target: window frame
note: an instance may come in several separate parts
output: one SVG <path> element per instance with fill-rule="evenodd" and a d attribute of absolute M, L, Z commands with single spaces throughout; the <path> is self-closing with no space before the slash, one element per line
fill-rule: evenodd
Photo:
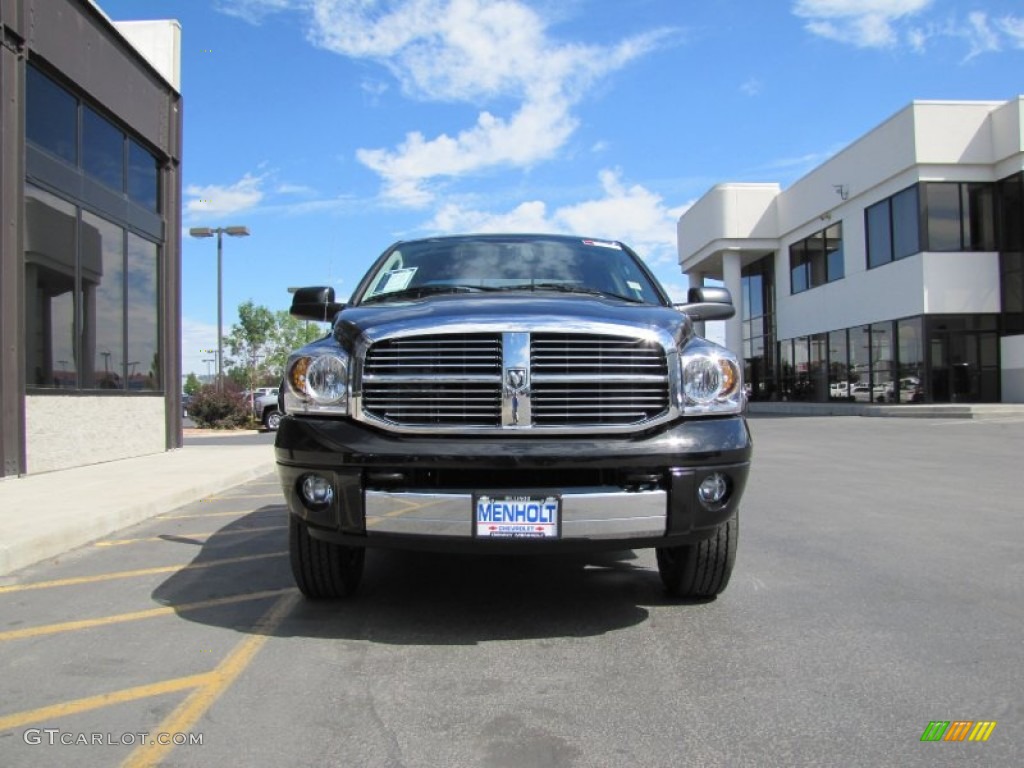
<path fill-rule="evenodd" d="M 31 150 L 40 152 L 67 168 L 71 168 L 89 182 L 102 185 L 103 189 L 111 191 L 120 199 L 152 215 L 163 216 L 163 207 L 161 177 L 162 163 L 159 153 L 153 151 L 145 140 L 98 105 L 66 86 L 46 69 L 29 60 L 28 69 L 34 74 L 26 76 L 26 101 L 31 100 L 33 91 L 29 79 L 38 77 L 49 88 L 57 89 L 73 101 L 75 114 L 74 160 L 55 151 L 51 148 L 37 142 L 28 136 L 28 116 L 26 115 L 26 144 Z M 85 138 L 87 121 L 90 116 L 120 133 L 120 184 L 116 187 L 109 186 L 109 180 L 87 168 L 87 163 Z M 145 196 L 135 194 L 132 181 L 132 159 L 139 151 L 144 152 L 152 161 L 155 171 L 155 185 Z M 28 167 L 34 166 L 30 153 Z"/>
<path fill-rule="evenodd" d="M 840 220 L 789 245 L 791 295 L 805 292 L 845 278 L 845 253 L 843 245 L 842 221 Z M 836 270 L 830 269 L 831 256 L 838 252 L 840 269 Z M 828 234 L 837 230 L 838 236 L 832 237 Z M 832 243 L 839 243 L 834 249 L 829 250 Z M 797 280 L 799 274 L 802 277 L 799 288 Z M 812 243 L 820 243 L 820 246 L 816 245 L 812 249 Z"/>

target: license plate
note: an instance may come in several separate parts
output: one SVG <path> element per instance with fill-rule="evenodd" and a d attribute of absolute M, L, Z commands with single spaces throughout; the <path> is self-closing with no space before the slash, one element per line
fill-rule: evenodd
<path fill-rule="evenodd" d="M 479 494 L 474 496 L 474 536 L 481 538 L 521 538 L 556 539 L 560 537 L 561 519 L 561 498 L 556 495 L 525 495 Z"/>

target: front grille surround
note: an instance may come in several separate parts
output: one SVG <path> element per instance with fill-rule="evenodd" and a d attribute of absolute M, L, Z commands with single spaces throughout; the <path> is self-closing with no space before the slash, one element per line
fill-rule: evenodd
<path fill-rule="evenodd" d="M 618 327 L 574 332 L 553 329 L 504 331 L 404 333 L 400 336 L 368 341 L 358 357 L 358 379 L 353 398 L 353 417 L 390 431 L 411 433 L 574 434 L 633 432 L 677 418 L 681 414 L 673 393 L 678 392 L 678 355 L 674 343 L 653 330 Z"/>

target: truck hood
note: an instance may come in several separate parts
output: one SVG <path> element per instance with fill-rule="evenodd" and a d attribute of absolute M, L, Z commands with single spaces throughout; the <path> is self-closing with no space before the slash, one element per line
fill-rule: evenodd
<path fill-rule="evenodd" d="M 386 338 L 433 333 L 542 332 L 625 334 L 685 344 L 692 334 L 692 324 L 686 315 L 670 307 L 647 305 L 579 294 L 565 295 L 525 295 L 521 293 L 503 294 L 443 295 L 407 301 L 346 308 L 335 317 L 334 337 L 352 350 L 359 342 L 370 343 Z"/>

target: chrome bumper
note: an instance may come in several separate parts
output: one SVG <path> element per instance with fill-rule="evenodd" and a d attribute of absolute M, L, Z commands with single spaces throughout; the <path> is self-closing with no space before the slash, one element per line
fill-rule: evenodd
<path fill-rule="evenodd" d="M 591 492 L 562 493 L 562 539 L 625 539 L 665 535 L 666 529 L 668 495 L 665 491 L 603 492 L 595 489 Z M 365 491 L 366 533 L 371 537 L 376 533 L 473 538 L 473 496 L 467 493 L 440 494 L 399 492 Z"/>

